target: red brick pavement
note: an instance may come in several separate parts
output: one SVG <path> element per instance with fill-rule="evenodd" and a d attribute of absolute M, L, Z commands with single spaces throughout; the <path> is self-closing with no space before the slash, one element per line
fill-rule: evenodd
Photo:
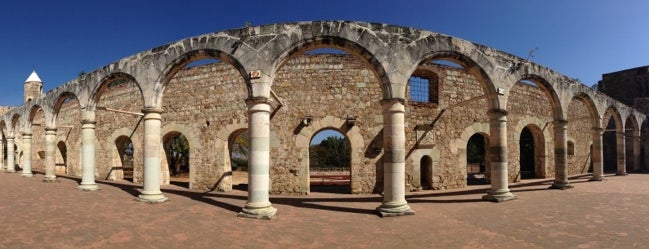
<path fill-rule="evenodd" d="M 574 190 L 548 190 L 549 180 L 526 181 L 510 188 L 520 199 L 502 203 L 483 202 L 479 199 L 488 186 L 473 186 L 462 190 L 444 191 L 426 191 L 408 194 L 407 199 L 417 214 L 411 216 L 380 218 L 374 213 L 374 208 L 380 204 L 381 197 L 377 195 L 312 194 L 307 196 L 272 196 L 271 200 L 279 213 L 274 220 L 258 220 L 236 217 L 237 213 L 245 203 L 246 193 L 241 191 L 204 193 L 173 186 L 164 186 L 163 191 L 170 201 L 160 204 L 146 204 L 133 201 L 141 186 L 120 182 L 99 182 L 101 190 L 93 192 L 82 192 L 75 189 L 78 178 L 60 178 L 61 183 L 42 183 L 42 175 L 24 179 L 18 174 L 0 173 L 0 248 L 634 248 L 649 248 L 649 219 L 646 214 L 649 209 L 649 175 L 610 176 L 605 182 L 588 182 L 586 177 L 573 179 Z"/>

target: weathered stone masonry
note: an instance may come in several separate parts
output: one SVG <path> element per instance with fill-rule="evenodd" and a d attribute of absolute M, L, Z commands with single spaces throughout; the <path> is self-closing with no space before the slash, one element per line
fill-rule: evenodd
<path fill-rule="evenodd" d="M 249 197 L 241 216 L 271 219 L 276 210 L 269 201 L 268 194 L 305 194 L 310 192 L 308 146 L 313 136 L 322 129 L 335 129 L 344 134 L 352 146 L 350 193 L 384 192 L 384 201 L 376 210 L 383 216 L 413 214 L 405 199 L 405 192 L 428 186 L 433 189 L 463 188 L 467 183 L 466 148 L 468 140 L 474 133 L 483 134 L 489 141 L 489 175 L 492 188 L 483 199 L 501 201 L 517 198 L 508 191 L 508 183 L 521 180 L 518 143 L 523 129 L 530 129 L 535 144 L 534 173 L 537 178 L 555 178 L 554 187 L 563 189 L 571 187 L 567 176 L 588 172 L 592 161 L 595 181 L 601 179 L 601 133 L 610 119 L 616 120 L 618 133 L 628 130 L 637 135 L 644 115 L 567 77 L 520 58 L 460 39 L 417 29 L 372 23 L 331 21 L 276 24 L 214 33 L 186 39 L 131 56 L 70 81 L 41 96 L 37 96 L 38 84 L 26 84 L 26 103 L 7 112 L 0 123 L 7 146 L 15 140 L 17 152 L 8 151 L 7 164 L 15 154 L 19 168 L 31 159 L 32 170 L 48 173 L 48 181 L 55 181 L 54 174 L 82 176 L 81 190 L 96 190 L 95 180 L 123 180 L 127 171 L 119 152 L 126 140 L 133 143 L 133 182 L 143 182 L 144 189 L 138 199 L 144 202 L 166 201 L 159 185 L 169 183 L 169 171 L 162 146 L 169 137 L 179 134 L 186 136 L 190 145 L 190 189 L 227 191 L 231 189 L 230 141 L 243 131 L 249 130 L 252 145 L 249 157 Z M 408 80 L 413 75 L 436 80 L 428 94 L 436 100 L 425 104 L 410 99 Z M 344 50 L 346 54 L 303 54 L 308 50 L 325 47 Z M 218 59 L 217 63 L 184 69 L 190 62 L 207 58 Z M 623 145 L 618 151 L 619 163 L 625 163 L 625 154 L 640 149 Z M 437 60 L 453 61 L 463 68 L 434 64 Z M 430 171 L 422 169 L 425 159 L 433 162 Z M 300 125 L 306 116 L 313 118 L 309 126 Z M 357 120 L 352 126 L 346 122 L 350 117 Z"/>

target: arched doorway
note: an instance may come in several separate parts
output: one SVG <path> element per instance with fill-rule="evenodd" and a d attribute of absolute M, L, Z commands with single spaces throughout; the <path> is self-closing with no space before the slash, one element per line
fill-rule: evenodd
<path fill-rule="evenodd" d="M 242 129 L 232 134 L 229 140 L 229 151 L 230 161 L 232 172 L 232 185 L 233 189 L 247 190 L 248 182 L 248 158 L 250 146 L 250 141 L 249 134 L 247 129 Z"/>
<path fill-rule="evenodd" d="M 615 121 L 613 117 L 611 117 L 604 131 L 603 138 L 603 153 L 604 173 L 615 173 L 617 170 L 617 151 L 616 130 L 617 130 Z"/>
<path fill-rule="evenodd" d="M 420 158 L 420 174 L 421 188 L 425 190 L 433 188 L 432 187 L 432 177 L 433 171 L 432 167 L 433 165 L 433 161 L 431 157 L 427 155 L 424 156 Z"/>
<path fill-rule="evenodd" d="M 134 161 L 133 157 L 134 151 L 133 144 L 130 138 L 126 136 L 120 136 L 115 140 L 116 154 L 114 160 L 116 160 L 118 164 L 117 167 L 121 168 L 122 174 L 122 179 L 130 181 L 133 181 Z"/>
<path fill-rule="evenodd" d="M 164 148 L 170 175 L 170 183 L 182 187 L 191 188 L 190 179 L 190 147 L 187 138 L 182 134 L 178 132 L 171 132 L 163 137 Z"/>
<path fill-rule="evenodd" d="M 526 127 L 522 130 L 519 141 L 520 155 L 520 175 L 521 179 L 529 179 L 535 177 L 535 142 L 534 136 L 528 127 Z"/>
<path fill-rule="evenodd" d="M 55 156 L 55 174 L 59 174 L 63 175 L 67 174 L 67 147 L 65 143 L 66 142 L 60 141 L 57 144 L 58 152 Z"/>
<path fill-rule="evenodd" d="M 312 137 L 309 149 L 309 179 L 310 192 L 351 193 L 351 146 L 349 140 L 339 131 L 332 129 L 326 129 L 318 132 Z"/>
<path fill-rule="evenodd" d="M 489 146 L 488 138 L 485 134 L 477 133 L 470 137 L 467 143 L 466 151 L 467 165 L 467 185 L 472 185 L 487 184 L 486 173 L 488 166 L 489 168 L 488 159 L 488 151 L 486 148 L 490 147 Z"/>

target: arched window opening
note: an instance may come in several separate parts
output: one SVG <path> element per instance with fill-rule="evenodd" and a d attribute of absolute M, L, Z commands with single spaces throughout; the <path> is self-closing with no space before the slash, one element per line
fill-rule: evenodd
<path fill-rule="evenodd" d="M 519 141 L 520 161 L 520 175 L 521 179 L 527 179 L 535 177 L 535 148 L 534 137 L 532 133 L 529 128 L 526 127 L 522 130 Z"/>
<path fill-rule="evenodd" d="M 432 167 L 433 162 L 431 157 L 427 155 L 424 155 L 420 160 L 420 177 L 421 185 L 422 189 L 426 190 L 432 188 L 432 182 L 433 176 L 432 178 L 433 171 Z"/>
<path fill-rule="evenodd" d="M 67 174 L 67 147 L 64 141 L 59 141 L 57 145 L 58 150 L 55 156 L 55 173 L 63 175 Z"/>
<path fill-rule="evenodd" d="M 487 156 L 488 141 L 486 136 L 478 133 L 471 136 L 467 144 L 466 156 L 467 160 L 467 185 L 473 185 L 486 184 L 487 182 L 485 175 L 488 166 L 488 154 Z"/>
<path fill-rule="evenodd" d="M 568 141 L 567 144 L 567 152 L 568 156 L 574 156 L 575 154 L 575 146 L 573 141 Z"/>
<path fill-rule="evenodd" d="M 248 180 L 248 158 L 250 147 L 250 140 L 248 131 L 247 129 L 239 132 L 229 140 L 229 153 L 232 172 L 232 184 L 233 188 L 243 190 L 247 190 Z"/>
<path fill-rule="evenodd" d="M 181 133 L 174 132 L 164 137 L 164 148 L 170 175 L 170 183 L 176 185 L 183 187 L 190 188 L 190 147 L 187 138 Z"/>
<path fill-rule="evenodd" d="M 615 122 L 613 117 L 611 117 L 605 130 L 603 136 L 603 154 L 604 172 L 609 173 L 615 173 L 617 170 L 617 142 L 616 135 L 617 131 Z"/>
<path fill-rule="evenodd" d="M 351 148 L 349 140 L 343 134 L 336 130 L 330 129 L 325 129 L 315 134 L 311 141 L 309 149 L 309 164 L 310 186 L 310 192 L 316 192 L 350 193 L 351 184 Z"/>

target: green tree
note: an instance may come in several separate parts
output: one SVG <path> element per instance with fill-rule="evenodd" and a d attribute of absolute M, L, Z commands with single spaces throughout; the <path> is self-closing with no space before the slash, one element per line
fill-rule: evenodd
<path fill-rule="evenodd" d="M 351 149 L 349 144 L 344 137 L 330 136 L 322 140 L 320 144 L 311 145 L 309 154 L 310 156 L 310 166 L 316 168 L 345 168 L 350 166 L 351 153 Z"/>
<path fill-rule="evenodd" d="M 249 154 L 250 145 L 250 141 L 248 131 L 242 132 L 235 137 L 232 143 L 231 148 L 231 159 L 232 167 L 235 168 L 243 169 L 247 168 L 248 161 L 247 158 Z"/>
<path fill-rule="evenodd" d="M 172 175 L 178 175 L 189 172 L 189 145 L 188 141 L 184 135 L 174 136 L 166 145 L 165 148 L 167 159 Z"/>

